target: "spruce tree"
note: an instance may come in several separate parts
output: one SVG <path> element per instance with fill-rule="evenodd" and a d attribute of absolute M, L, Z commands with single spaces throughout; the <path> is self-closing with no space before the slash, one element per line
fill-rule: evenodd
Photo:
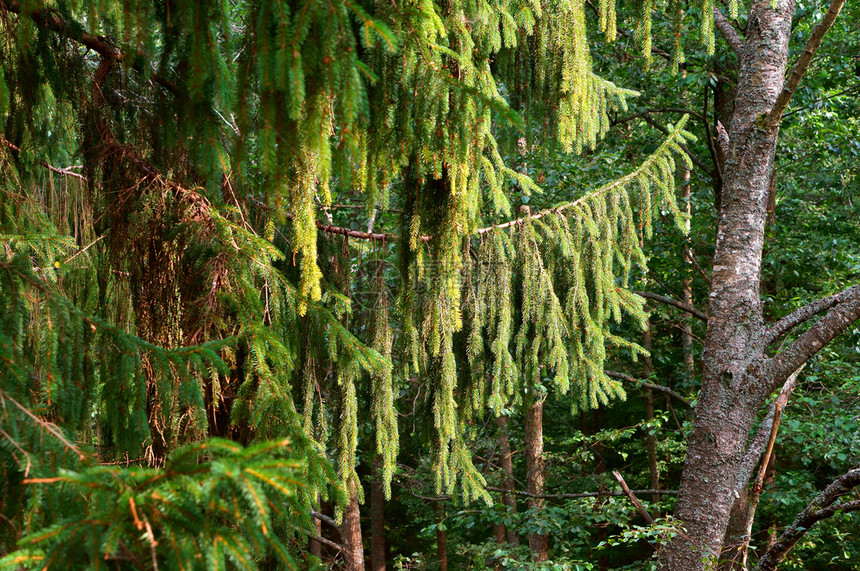
<path fill-rule="evenodd" d="M 468 450 L 471 422 L 490 411 L 498 412 L 546 380 L 559 393 L 573 392 L 576 411 L 625 396 L 622 387 L 602 371 L 609 346 L 642 355 L 642 348 L 612 333 L 611 324 L 628 316 L 644 326 L 643 302 L 626 287 L 631 268 L 646 264 L 641 239 L 651 234 L 655 211 L 664 210 L 684 229 L 673 191 L 677 160 L 689 161 L 681 146 L 692 138 L 682 118 L 629 174 L 596 189 L 570 191 L 579 198 L 540 212 L 512 212 L 511 192 L 541 192 L 539 186 L 504 160 L 519 140 L 582 152 L 608 133 L 609 113 L 637 95 L 593 73 L 584 2 L 501 0 L 475 2 L 414 0 L 191 2 L 1 1 L 0 49 L 0 238 L 4 246 L 0 265 L 3 426 L 4 514 L 28 525 L 19 549 L 2 561 L 8 568 L 45 566 L 74 547 L 78 533 L 99 528 L 80 565 L 96 566 L 104 558 L 166 568 L 231 564 L 250 569 L 264 561 L 288 565 L 288 542 L 314 528 L 306 516 L 322 497 L 343 507 L 348 496 L 363 496 L 356 462 L 362 422 L 371 422 L 387 496 L 398 465 L 397 397 L 405 381 L 418 378 L 426 388 L 436 488 L 468 499 L 488 496 Z M 371 220 L 386 218 L 363 231 L 333 224 L 335 196 L 357 197 Z M 599 2 L 597 26 L 611 42 L 616 30 L 614 2 Z M 647 2 L 638 21 L 638 41 L 648 61 L 652 4 Z M 713 46 L 709 2 L 705 2 L 704 37 Z M 391 251 L 399 260 L 396 268 L 386 266 Z"/>

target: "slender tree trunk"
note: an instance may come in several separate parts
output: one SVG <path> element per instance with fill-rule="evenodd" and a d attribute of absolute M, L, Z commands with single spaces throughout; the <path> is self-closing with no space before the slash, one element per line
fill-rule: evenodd
<path fill-rule="evenodd" d="M 659 468 L 657 462 L 656 436 L 650 432 L 646 436 L 646 445 L 648 460 L 650 487 L 655 490 L 660 489 Z M 651 422 L 654 418 L 654 395 L 652 389 L 645 389 L 645 411 L 646 421 Z M 652 334 L 650 320 L 646 324 L 646 330 L 643 336 L 643 348 L 650 352 L 651 348 Z M 649 379 L 653 371 L 653 364 L 650 356 L 646 356 L 643 360 L 643 378 Z M 655 494 L 651 496 L 653 502 L 657 502 L 661 499 L 659 494 Z"/>
<path fill-rule="evenodd" d="M 345 568 L 346 571 L 365 571 L 364 562 L 364 558 L 363 543 L 360 522 L 360 513 L 357 493 L 353 493 L 343 515 L 342 531 L 341 531 L 347 564 Z"/>
<path fill-rule="evenodd" d="M 583 413 L 582 417 L 581 428 L 583 435 L 592 435 L 599 431 L 602 424 L 602 408 L 598 407 L 590 411 L 590 426 Z M 598 475 L 606 472 L 606 463 L 605 448 L 601 439 L 597 439 L 591 447 L 594 457 L 594 474 Z M 609 558 L 606 550 L 601 549 L 595 554 L 592 546 L 592 558 L 596 557 L 599 571 L 607 571 L 609 568 Z M 607 526 L 601 526 L 597 530 L 595 546 L 607 540 L 609 535 Z"/>
<path fill-rule="evenodd" d="M 499 459 L 503 474 L 502 488 L 507 491 L 502 493 L 502 502 L 508 509 L 510 513 L 517 514 L 517 506 L 515 488 L 515 483 L 513 473 L 512 453 L 508 431 L 508 417 L 504 416 L 498 416 L 495 420 L 499 430 Z M 505 536 L 500 541 L 505 538 L 510 545 L 517 546 L 521 543 L 518 535 L 515 530 L 508 528 L 505 531 Z"/>
<path fill-rule="evenodd" d="M 371 571 L 385 571 L 386 567 L 386 552 L 385 529 L 384 502 L 385 502 L 383 484 L 381 479 L 380 460 L 378 457 L 374 465 L 374 478 L 371 484 Z"/>
<path fill-rule="evenodd" d="M 320 542 L 312 538 L 310 541 L 310 545 L 309 547 L 311 555 L 315 556 L 317 558 L 321 558 L 321 548 L 322 546 Z M 322 529 L 321 520 L 314 518 L 313 523 L 314 523 L 315 535 L 320 538 L 322 534 Z"/>
<path fill-rule="evenodd" d="M 499 524 L 493 523 L 493 532 L 496 543 L 502 545 L 506 545 L 506 526 L 503 524 L 497 523 Z M 502 495 L 502 503 L 504 506 L 504 492 Z"/>
<path fill-rule="evenodd" d="M 435 511 L 436 509 L 436 522 L 437 558 L 439 571 L 448 571 L 447 548 L 447 535 L 444 527 L 445 511 L 443 502 L 436 502 Z"/>
<path fill-rule="evenodd" d="M 660 562 L 671 571 L 698 571 L 718 556 L 736 497 L 747 486 L 750 474 L 743 471 L 747 440 L 753 421 L 771 389 L 768 379 L 756 378 L 755 368 L 764 360 L 764 327 L 759 289 L 766 209 L 779 126 L 768 125 L 763 119 L 772 109 L 783 86 L 794 0 L 779 0 L 776 9 L 771 8 L 771 0 L 755 0 L 751 8 L 744 55 L 742 59 L 724 175 L 710 299 L 709 318 L 703 357 L 703 382 L 680 484 L 675 516 L 683 522 L 687 533 L 679 536 L 661 552 Z"/>
<path fill-rule="evenodd" d="M 692 321 L 693 317 L 689 314 L 684 314 L 681 324 L 683 358 L 685 371 L 690 379 L 694 375 L 695 369 L 693 350 Z M 684 248 L 683 252 L 684 270 L 684 277 L 682 281 L 682 289 L 683 303 L 693 307 L 692 288 L 692 271 L 693 253 L 690 248 Z M 690 170 L 682 164 L 681 173 L 682 196 L 684 204 L 684 211 L 688 217 L 685 223 L 686 231 L 690 233 L 691 197 Z"/>
<path fill-rule="evenodd" d="M 527 486 L 529 494 L 540 495 L 544 493 L 544 471 L 542 423 L 543 405 L 543 400 L 542 396 L 531 395 L 525 417 L 525 441 L 527 472 Z M 540 562 L 548 560 L 548 539 L 546 534 L 529 534 L 529 543 L 533 561 Z M 528 502 L 529 508 L 533 510 L 542 510 L 545 500 L 541 498 L 529 497 Z"/>

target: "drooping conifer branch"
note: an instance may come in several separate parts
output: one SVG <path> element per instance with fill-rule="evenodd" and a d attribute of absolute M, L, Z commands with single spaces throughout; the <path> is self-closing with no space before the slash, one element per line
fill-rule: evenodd
<path fill-rule="evenodd" d="M 238 342 L 218 355 L 229 371 L 187 354 L 195 365 L 178 398 L 165 368 L 141 373 L 137 362 L 122 389 L 155 389 L 141 401 L 113 403 L 109 411 L 134 410 L 137 442 L 146 440 L 147 404 L 161 405 L 163 427 L 191 416 L 203 426 L 211 409 L 226 408 L 208 430 L 228 425 L 249 440 L 290 433 L 308 454 L 309 489 L 298 496 L 310 504 L 325 483 L 337 479 L 318 458 L 327 445 L 337 446 L 340 480 L 358 494 L 357 464 L 361 422 L 372 421 L 386 485 L 394 472 L 398 436 L 394 396 L 399 375 L 418 375 L 428 383 L 438 484 L 449 490 L 462 482 L 465 497 L 487 496 L 468 449 L 473 422 L 485 409 L 517 404 L 526 382 L 572 391 L 578 410 L 624 395 L 621 385 L 602 371 L 608 345 L 642 352 L 611 333 L 610 323 L 626 316 L 644 320 L 643 302 L 626 287 L 631 266 L 646 262 L 639 238 L 649 232 L 658 206 L 678 214 L 673 197 L 675 161 L 686 139 L 682 121 L 653 156 L 631 174 L 568 205 L 476 231 L 487 206 L 499 217 L 511 218 L 507 184 L 534 189 L 534 182 L 506 165 L 496 137 L 509 125 L 525 127 L 517 111 L 536 104 L 561 145 L 574 150 L 594 145 L 609 129 L 608 114 L 633 94 L 592 73 L 583 1 L 483 5 L 400 1 L 370 4 L 305 2 L 297 13 L 278 2 L 253 3 L 254 17 L 227 26 L 245 5 L 209 4 L 171 3 L 168 17 L 144 2 L 134 10 L 88 14 L 86 30 L 74 21 L 79 5 L 60 11 L 24 1 L 0 0 L 0 8 L 21 14 L 11 25 L 49 30 L 77 47 L 68 51 L 86 74 L 93 71 L 92 57 L 80 58 L 83 46 L 101 56 L 90 95 L 95 104 L 77 118 L 84 129 L 68 137 L 102 176 L 97 199 L 106 201 L 112 262 L 127 266 L 104 268 L 112 281 L 84 291 L 128 297 L 139 306 L 125 327 L 141 329 L 160 309 L 151 292 L 160 291 L 171 305 L 170 342 L 238 335 Z M 370 284 L 373 302 L 362 307 L 347 274 L 355 259 L 348 240 L 317 240 L 320 233 L 384 244 L 399 239 L 404 259 L 398 286 L 406 290 L 397 312 L 389 312 L 388 287 L 381 275 Z M 331 202 L 329 187 L 335 181 L 344 188 L 357 188 L 371 207 L 386 208 L 390 193 L 407 188 L 401 233 L 358 231 L 318 221 L 318 210 Z M 599 2 L 600 25 L 611 40 L 617 28 L 614 0 Z M 240 171 L 246 178 L 229 189 L 236 207 L 219 204 L 224 173 Z M 57 82 L 56 98 L 75 102 L 86 98 L 79 85 Z M 647 2 L 638 40 L 649 53 L 651 2 Z M 299 267 L 298 286 L 279 269 L 291 260 Z M 390 361 L 397 353 L 413 357 L 396 370 Z M 93 30 L 114 30 L 123 48 Z M 270 211 L 243 208 L 258 196 Z M 390 320 L 405 315 L 402 339 Z M 457 344 L 468 336 L 467 367 Z M 150 79 L 179 96 L 167 97 Z M 357 400 L 369 392 L 369 408 Z M 198 120 L 219 113 L 219 121 Z"/>
<path fill-rule="evenodd" d="M 560 214 L 584 204 L 589 201 L 597 199 L 613 191 L 624 187 L 644 177 L 652 176 L 654 168 L 658 162 L 665 159 L 669 151 L 675 151 L 686 156 L 679 145 L 692 136 L 683 129 L 687 121 L 686 115 L 668 132 L 666 137 L 656 151 L 652 154 L 632 172 L 603 186 L 592 192 L 574 201 L 503 223 L 477 229 L 475 233 L 479 235 L 488 233 L 494 230 L 504 229 L 540 219 L 553 214 Z"/>

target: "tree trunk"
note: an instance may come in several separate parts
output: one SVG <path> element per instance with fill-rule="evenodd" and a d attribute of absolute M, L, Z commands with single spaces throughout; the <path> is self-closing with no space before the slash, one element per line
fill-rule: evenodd
<path fill-rule="evenodd" d="M 772 109 L 783 86 L 794 0 L 779 0 L 776 9 L 771 8 L 771 0 L 755 0 L 752 5 L 741 67 L 724 173 L 721 206 L 713 268 L 709 318 L 703 356 L 703 381 L 692 432 L 688 441 L 686 460 L 680 483 L 676 514 L 686 530 L 660 553 L 660 562 L 671 571 L 697 571 L 718 556 L 736 498 L 748 484 L 749 474 L 742 474 L 748 435 L 761 406 L 772 388 L 772 379 L 761 379 L 755 370 L 764 360 L 764 328 L 759 287 L 766 209 L 779 126 L 764 121 Z"/>
<path fill-rule="evenodd" d="M 374 479 L 371 483 L 371 571 L 385 571 L 386 567 L 386 549 L 385 538 L 384 493 L 383 484 L 381 479 L 380 458 L 375 461 Z"/>
<path fill-rule="evenodd" d="M 500 466 L 503 472 L 503 479 L 501 487 L 506 491 L 502 493 L 502 502 L 507 508 L 510 513 L 517 514 L 517 508 L 515 488 L 515 483 L 513 474 L 512 453 L 508 432 L 508 417 L 504 416 L 498 416 L 495 420 L 499 430 L 499 458 Z M 504 530 L 504 536 L 499 541 L 506 539 L 510 545 L 517 546 L 521 543 L 518 535 L 515 530 L 501 526 Z"/>
<path fill-rule="evenodd" d="M 448 571 L 447 552 L 447 538 L 446 531 L 444 527 L 445 511 L 443 502 L 436 502 L 436 528 L 437 550 L 438 571 Z"/>
<path fill-rule="evenodd" d="M 341 532 L 344 548 L 344 555 L 346 558 L 346 571 L 365 571 L 364 562 L 363 542 L 360 524 L 360 513 L 357 493 L 353 493 L 343 515 L 342 531 Z"/>
<path fill-rule="evenodd" d="M 646 445 L 648 461 L 650 488 L 656 490 L 660 489 L 659 474 L 659 468 L 657 462 L 656 439 L 655 435 L 650 432 L 646 435 Z M 654 421 L 654 396 L 652 388 L 645 388 L 645 415 L 648 422 Z M 653 371 L 653 364 L 650 356 L 643 357 L 643 379 L 649 379 Z M 646 324 L 646 330 L 643 336 L 643 348 L 650 352 L 652 335 L 650 320 Z M 660 494 L 655 494 L 651 496 L 653 502 L 659 502 L 660 498 Z"/>
<path fill-rule="evenodd" d="M 525 442 L 527 469 L 527 486 L 529 494 L 538 495 L 544 494 L 544 470 L 542 426 L 543 396 L 531 394 L 531 401 L 527 407 L 525 418 Z M 529 543 L 533 561 L 540 562 L 548 560 L 548 539 L 546 534 L 529 534 Z M 539 511 L 543 508 L 545 500 L 541 498 L 529 497 L 528 505 L 531 510 Z"/>
<path fill-rule="evenodd" d="M 745 535 L 746 525 L 749 515 L 750 505 L 749 490 L 744 487 L 738 490 L 739 495 L 730 513 L 729 520 L 721 549 L 719 570 L 725 571 L 743 570 L 744 546 L 748 544 L 748 539 Z"/>
<path fill-rule="evenodd" d="M 684 314 L 681 324 L 682 336 L 682 346 L 684 366 L 688 378 L 692 378 L 695 372 L 695 367 L 693 351 L 692 322 L 693 317 L 689 314 Z M 685 247 L 683 252 L 684 270 L 684 277 L 682 281 L 682 301 L 689 306 L 693 306 L 692 289 L 692 277 L 691 273 L 693 260 L 693 253 L 691 248 Z M 680 178 L 682 187 L 682 196 L 684 204 L 684 211 L 688 218 L 685 222 L 685 226 L 688 233 L 690 232 L 691 200 L 691 174 L 686 165 L 682 165 Z"/>
<path fill-rule="evenodd" d="M 321 558 L 321 553 L 322 544 L 318 541 L 312 538 L 309 541 L 310 554 L 317 558 Z M 322 528 L 321 521 L 315 517 L 313 521 L 315 533 L 316 537 L 321 537 L 322 533 Z"/>

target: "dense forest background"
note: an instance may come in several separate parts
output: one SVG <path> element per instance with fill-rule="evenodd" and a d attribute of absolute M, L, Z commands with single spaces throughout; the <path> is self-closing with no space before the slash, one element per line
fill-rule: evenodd
<path fill-rule="evenodd" d="M 0 569 L 650 569 L 860 569 L 860 328 L 860 6 L 855 2 L 542 1 L 536 0 L 0 1 Z"/>

